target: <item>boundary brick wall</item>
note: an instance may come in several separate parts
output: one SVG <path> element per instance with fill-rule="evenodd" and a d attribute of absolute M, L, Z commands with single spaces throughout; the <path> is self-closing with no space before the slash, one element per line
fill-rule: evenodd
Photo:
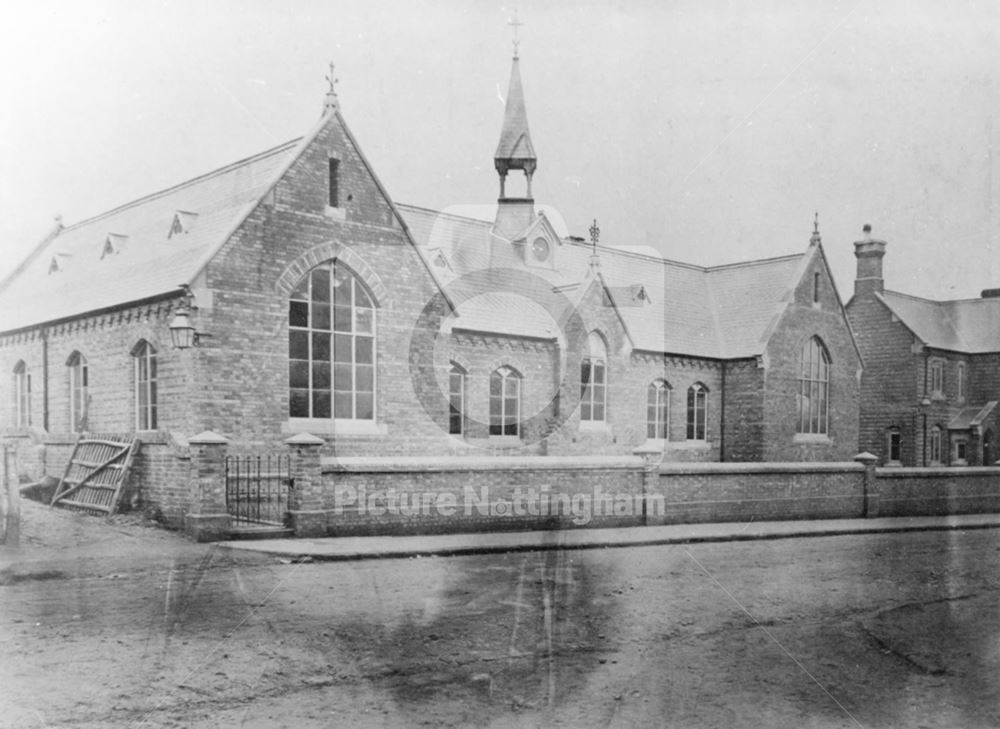
<path fill-rule="evenodd" d="M 864 466 L 854 462 L 821 463 L 661 464 L 658 470 L 658 479 L 649 493 L 663 495 L 665 502 L 665 512 L 661 518 L 650 511 L 647 523 L 652 525 L 715 522 L 844 518 L 865 517 Z"/>
<path fill-rule="evenodd" d="M 1000 468 L 941 467 L 937 468 L 880 468 L 876 470 L 877 516 L 905 516 L 992 513 L 1000 512 Z"/>

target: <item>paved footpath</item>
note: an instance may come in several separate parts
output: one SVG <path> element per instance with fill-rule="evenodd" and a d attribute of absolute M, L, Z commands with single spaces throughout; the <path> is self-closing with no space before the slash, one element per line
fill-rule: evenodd
<path fill-rule="evenodd" d="M 413 536 L 337 537 L 312 539 L 294 539 L 290 538 L 226 541 L 218 544 L 225 548 L 255 551 L 295 558 L 309 557 L 315 560 L 349 560 L 409 557 L 421 555 L 449 555 L 554 549 L 583 549 L 708 542 L 790 538 L 915 531 L 1000 528 L 1000 514 L 975 514 L 969 515 L 795 521 L 695 524 L 617 528 L 585 528 L 551 531 L 484 532 L 475 533 Z"/>

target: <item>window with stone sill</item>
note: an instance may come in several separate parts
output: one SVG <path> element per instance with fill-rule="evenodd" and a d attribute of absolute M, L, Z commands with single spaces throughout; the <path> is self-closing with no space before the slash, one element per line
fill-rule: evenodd
<path fill-rule="evenodd" d="M 944 395 L 944 363 L 940 360 L 932 360 L 929 364 L 929 388 L 931 395 L 937 398 L 942 398 Z"/>
<path fill-rule="evenodd" d="M 647 388 L 647 440 L 667 440 L 669 436 L 669 417 L 671 388 L 665 380 L 660 379 L 651 383 Z"/>
<path fill-rule="evenodd" d="M 343 264 L 335 260 L 316 267 L 302 279 L 289 297 L 289 416 L 293 419 L 371 421 L 375 420 L 375 351 L 376 339 L 374 302 L 363 283 Z"/>

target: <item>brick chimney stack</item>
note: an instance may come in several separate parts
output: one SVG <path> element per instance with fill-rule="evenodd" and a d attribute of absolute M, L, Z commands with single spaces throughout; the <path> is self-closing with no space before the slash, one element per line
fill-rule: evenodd
<path fill-rule="evenodd" d="M 881 293 L 884 289 L 882 260 L 885 254 L 886 242 L 871 238 L 871 224 L 866 224 L 863 229 L 864 238 L 854 243 L 857 262 L 857 271 L 854 292 L 855 297 L 865 294 L 876 292 Z"/>

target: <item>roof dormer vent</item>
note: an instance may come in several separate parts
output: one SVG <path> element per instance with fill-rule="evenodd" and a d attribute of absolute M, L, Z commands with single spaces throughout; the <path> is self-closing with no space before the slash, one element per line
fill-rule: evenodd
<path fill-rule="evenodd" d="M 113 233 L 109 233 L 106 238 L 103 247 L 101 257 L 103 259 L 108 256 L 117 254 L 122 251 L 129 236 Z"/>
<path fill-rule="evenodd" d="M 168 239 L 172 238 L 176 235 L 187 234 L 190 230 L 197 218 L 197 213 L 180 210 L 175 212 L 168 235 Z"/>
<path fill-rule="evenodd" d="M 58 272 L 63 271 L 71 256 L 70 254 L 59 252 L 52 256 L 47 274 L 52 274 Z"/>

